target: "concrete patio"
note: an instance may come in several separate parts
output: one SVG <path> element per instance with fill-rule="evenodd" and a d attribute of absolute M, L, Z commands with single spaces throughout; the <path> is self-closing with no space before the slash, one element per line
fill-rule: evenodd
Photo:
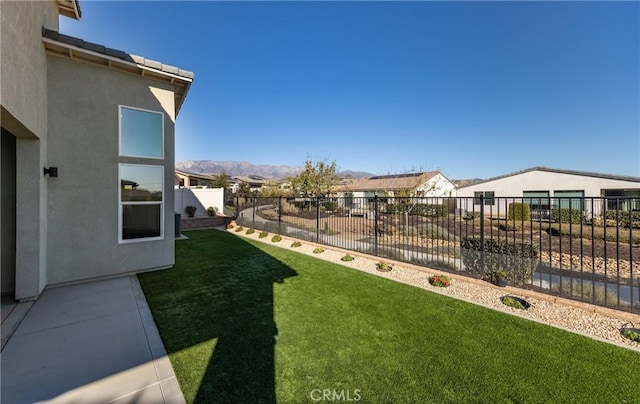
<path fill-rule="evenodd" d="M 3 403 L 65 402 L 140 403 L 184 403 L 183 396 L 140 286 L 135 276 L 131 276 L 58 287 L 46 288 L 36 302 L 13 305 L 3 302 L 2 325 L 3 342 L 7 339 L 1 354 L 1 399 Z M 12 335 L 8 335 L 14 325 L 18 325 Z"/>

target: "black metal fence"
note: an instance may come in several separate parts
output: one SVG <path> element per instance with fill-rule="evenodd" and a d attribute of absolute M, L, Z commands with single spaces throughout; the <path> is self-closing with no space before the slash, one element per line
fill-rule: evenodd
<path fill-rule="evenodd" d="M 505 277 L 510 285 L 640 314 L 640 198 L 520 198 L 486 198 L 481 196 L 469 198 L 394 198 L 379 197 L 363 198 L 352 197 L 330 198 L 240 198 L 234 199 L 237 225 L 368 254 L 492 281 Z"/>

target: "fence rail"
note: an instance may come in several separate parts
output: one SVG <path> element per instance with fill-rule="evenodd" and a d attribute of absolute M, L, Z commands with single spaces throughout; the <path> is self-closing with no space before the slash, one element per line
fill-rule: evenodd
<path fill-rule="evenodd" d="M 640 198 L 564 198 L 560 200 L 536 198 L 486 198 L 481 197 L 466 198 L 358 198 L 354 197 L 334 198 L 235 198 L 236 223 L 243 226 L 395 260 L 488 280 L 504 277 L 514 286 L 635 313 L 640 313 L 640 210 L 609 209 L 609 207 L 640 206 Z"/>

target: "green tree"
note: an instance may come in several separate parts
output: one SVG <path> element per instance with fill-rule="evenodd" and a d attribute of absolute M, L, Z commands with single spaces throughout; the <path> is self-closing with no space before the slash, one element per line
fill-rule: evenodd
<path fill-rule="evenodd" d="M 222 188 L 226 189 L 230 187 L 227 174 L 223 171 L 222 173 L 214 177 L 214 178 L 211 182 L 211 187 L 216 188 Z"/>
<path fill-rule="evenodd" d="M 292 188 L 296 195 L 307 197 L 316 197 L 329 196 L 333 194 L 340 183 L 340 179 L 336 174 L 337 166 L 335 162 L 328 164 L 324 162 L 320 162 L 314 163 L 310 161 L 306 161 L 303 170 L 297 175 L 289 179 Z"/>
<path fill-rule="evenodd" d="M 241 181 L 238 188 L 237 193 L 238 196 L 243 197 L 248 197 L 253 196 L 253 192 L 252 191 L 249 183 L 247 182 Z"/>

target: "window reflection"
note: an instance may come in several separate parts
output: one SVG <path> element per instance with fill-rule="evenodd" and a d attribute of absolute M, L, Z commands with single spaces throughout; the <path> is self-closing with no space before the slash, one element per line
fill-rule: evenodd
<path fill-rule="evenodd" d="M 141 110 L 120 106 L 120 154 L 126 156 L 157 158 L 163 158 L 163 114 L 161 113 Z"/>

